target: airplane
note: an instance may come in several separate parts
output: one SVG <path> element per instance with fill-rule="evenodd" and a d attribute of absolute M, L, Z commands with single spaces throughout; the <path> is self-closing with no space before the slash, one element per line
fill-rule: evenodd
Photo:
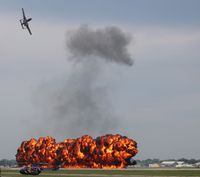
<path fill-rule="evenodd" d="M 30 35 L 32 35 L 32 33 L 29 26 L 28 21 L 29 23 L 32 19 L 33 18 L 29 18 L 27 19 L 25 15 L 24 9 L 22 8 L 23 19 L 20 19 L 20 21 L 22 29 L 27 29 L 28 30 Z"/>

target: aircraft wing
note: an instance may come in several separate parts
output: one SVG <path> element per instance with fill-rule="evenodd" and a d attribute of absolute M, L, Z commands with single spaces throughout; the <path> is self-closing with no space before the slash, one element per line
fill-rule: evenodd
<path fill-rule="evenodd" d="M 29 27 L 28 22 L 26 26 L 27 27 L 27 31 L 28 30 L 30 35 L 32 35 L 32 33 Z"/>
<path fill-rule="evenodd" d="M 22 9 L 23 19 L 26 19 L 25 13 L 23 7 Z"/>

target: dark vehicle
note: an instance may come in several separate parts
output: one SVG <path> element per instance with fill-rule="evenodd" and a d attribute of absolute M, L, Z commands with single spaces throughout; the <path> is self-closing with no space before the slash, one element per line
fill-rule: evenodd
<path fill-rule="evenodd" d="M 137 164 L 136 159 L 135 161 L 133 157 L 130 158 L 129 158 L 125 161 L 127 161 L 127 165 L 136 165 Z"/>
<path fill-rule="evenodd" d="M 22 29 L 27 29 L 28 30 L 30 35 L 32 35 L 32 33 L 29 26 L 28 21 L 29 23 L 32 19 L 33 18 L 29 18 L 27 19 L 25 15 L 24 9 L 22 8 L 23 19 L 20 19 L 20 21 Z"/>
<path fill-rule="evenodd" d="M 19 172 L 22 174 L 27 175 L 39 175 L 41 172 L 42 170 L 43 169 L 37 166 L 26 166 L 22 168 L 21 168 Z"/>
<path fill-rule="evenodd" d="M 39 175 L 42 171 L 47 170 L 59 170 L 60 166 L 59 164 L 55 165 L 55 167 L 53 168 L 46 168 L 45 166 L 49 164 L 47 163 L 35 163 L 29 162 L 31 163 L 25 162 L 21 162 L 17 164 L 24 165 L 20 170 L 19 172 L 24 175 Z"/>

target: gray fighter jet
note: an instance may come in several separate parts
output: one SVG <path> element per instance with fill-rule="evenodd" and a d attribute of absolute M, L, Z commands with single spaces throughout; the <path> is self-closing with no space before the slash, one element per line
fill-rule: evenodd
<path fill-rule="evenodd" d="M 32 33 L 29 26 L 28 22 L 29 22 L 33 19 L 31 18 L 26 18 L 25 13 L 23 7 L 22 9 L 23 19 L 20 19 L 20 24 L 21 22 L 22 29 L 27 29 L 28 30 L 30 35 L 32 35 Z"/>

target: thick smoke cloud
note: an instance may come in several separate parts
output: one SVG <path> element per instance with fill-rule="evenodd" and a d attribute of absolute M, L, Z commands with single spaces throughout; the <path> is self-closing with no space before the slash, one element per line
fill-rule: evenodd
<path fill-rule="evenodd" d="M 122 32 L 119 28 L 115 27 L 108 27 L 104 29 L 100 29 L 94 30 L 91 29 L 87 26 L 81 26 L 80 28 L 75 31 L 71 32 L 71 36 L 69 38 L 67 42 L 67 47 L 71 53 L 73 58 L 75 59 L 79 58 L 83 59 L 89 57 L 87 56 L 99 57 L 108 61 L 111 61 L 124 64 L 131 65 L 133 64 L 133 61 L 130 55 L 127 50 L 127 47 L 130 42 L 131 37 Z"/>
<path fill-rule="evenodd" d="M 94 30 L 86 26 L 82 26 L 74 31 L 67 32 L 66 51 L 72 54 L 68 58 L 71 62 L 67 63 L 71 65 L 72 69 L 68 76 L 60 82 L 56 84 L 48 92 L 48 88 L 45 92 L 45 98 L 46 116 L 51 118 L 49 122 L 53 121 L 57 133 L 75 137 L 85 134 L 89 134 L 93 136 L 99 136 L 99 134 L 112 133 L 116 133 L 115 131 L 118 126 L 118 120 L 110 103 L 105 83 L 101 76 L 104 72 L 103 67 L 110 64 L 108 62 L 113 62 L 119 64 L 132 65 L 133 62 L 127 50 L 127 47 L 131 39 L 117 27 L 108 27 L 101 29 Z"/>
<path fill-rule="evenodd" d="M 86 60 L 73 66 L 73 70 L 70 75 L 63 83 L 59 83 L 58 87 L 53 89 L 53 91 L 47 96 L 49 101 L 48 104 L 48 108 L 54 121 L 55 121 L 54 125 L 56 126 L 56 132 L 60 134 L 66 134 L 75 137 L 79 135 L 87 134 L 91 134 L 97 136 L 106 132 L 109 133 L 113 133 L 114 129 L 118 126 L 117 121 L 118 121 L 114 114 L 113 110 L 107 95 L 107 91 L 104 84 L 99 82 L 102 82 L 100 77 L 101 71 L 101 65 L 99 62 L 87 61 Z"/>

